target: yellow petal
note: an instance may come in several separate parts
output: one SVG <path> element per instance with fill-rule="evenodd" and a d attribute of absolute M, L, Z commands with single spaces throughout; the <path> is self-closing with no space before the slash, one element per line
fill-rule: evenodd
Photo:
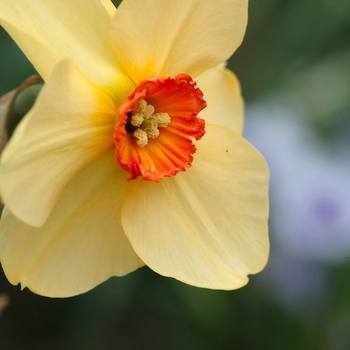
<path fill-rule="evenodd" d="M 244 139 L 228 129 L 219 126 L 209 125 L 205 136 L 197 143 L 198 147 L 192 167 L 184 173 L 180 173 L 175 177 L 163 179 L 159 184 L 136 180 L 131 182 L 122 207 L 122 225 L 135 251 L 148 266 L 160 274 L 173 277 L 188 284 L 215 289 L 234 289 L 243 286 L 248 280 L 247 275 L 261 270 L 266 264 L 269 249 L 267 229 L 268 207 L 268 169 L 262 156 Z"/>
<path fill-rule="evenodd" d="M 204 98 L 207 103 L 207 107 L 202 111 L 200 112 L 199 117 L 204 119 L 207 124 L 216 124 L 224 126 L 240 134 L 242 133 L 243 125 L 243 121 L 244 103 L 241 94 L 240 84 L 236 76 L 228 69 L 221 67 L 216 67 L 206 71 L 196 78 L 197 84 L 204 94 Z"/>
<path fill-rule="evenodd" d="M 115 107 L 110 98 L 100 90 L 92 86 L 73 65 L 68 59 L 60 62 L 48 79 L 33 108 L 20 124 L 2 155 L 0 171 L 0 190 L 3 201 L 18 218 L 30 225 L 39 226 L 43 224 L 57 201 L 63 189 L 74 175 L 87 164 L 113 147 L 113 132 L 115 121 Z"/>
<path fill-rule="evenodd" d="M 88 79 L 97 85 L 108 89 L 112 92 L 113 88 L 120 83 L 120 78 L 127 79 L 118 67 L 116 58 L 108 42 L 108 30 L 110 18 L 100 0 L 91 0 L 82 2 L 81 0 L 57 1 L 38 0 L 34 2 L 30 0 L 17 0 L 15 1 L 0 1 L 0 23 L 16 42 L 40 74 L 45 80 L 55 63 L 62 58 L 72 58 L 76 65 Z"/>
<path fill-rule="evenodd" d="M 112 2 L 111 0 L 100 0 L 102 5 L 103 5 L 108 14 L 111 18 L 115 15 L 116 9 L 116 8 Z"/>
<path fill-rule="evenodd" d="M 111 42 L 118 58 L 127 72 L 136 83 L 150 76 L 174 76 L 180 73 L 187 73 L 195 77 L 207 69 L 214 67 L 229 58 L 241 43 L 246 29 L 248 0 L 222 0 L 218 1 L 208 0 L 175 0 L 171 1 L 157 0 L 124 0 L 118 9 L 111 26 Z"/>
<path fill-rule="evenodd" d="M 21 283 L 22 287 L 26 287 L 38 294 L 53 297 L 65 297 L 79 294 L 87 291 L 114 275 L 119 276 L 125 275 L 143 265 L 142 261 L 135 254 L 120 225 L 120 204 L 125 192 L 127 173 L 121 170 L 116 166 L 113 151 L 108 153 L 82 170 L 66 188 L 57 205 L 43 227 L 39 228 L 30 227 L 16 219 L 6 208 L 0 224 L 0 259 L 6 275 L 12 284 Z"/>

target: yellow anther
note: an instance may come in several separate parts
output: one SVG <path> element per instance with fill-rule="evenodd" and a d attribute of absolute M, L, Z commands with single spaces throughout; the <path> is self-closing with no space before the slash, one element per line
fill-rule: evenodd
<path fill-rule="evenodd" d="M 149 138 L 153 139 L 159 136 L 159 127 L 167 127 L 171 120 L 170 116 L 166 113 L 161 112 L 159 113 L 154 113 L 155 108 L 151 105 L 148 105 L 145 100 L 139 100 L 135 105 L 132 112 L 133 112 L 130 122 L 134 127 L 137 127 L 133 134 L 137 139 L 136 143 L 141 147 L 147 145 Z"/>

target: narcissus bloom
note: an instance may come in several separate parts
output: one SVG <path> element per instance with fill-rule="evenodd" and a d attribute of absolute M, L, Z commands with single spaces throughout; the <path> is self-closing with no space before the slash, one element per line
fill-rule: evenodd
<path fill-rule="evenodd" d="M 85 292 L 112 276 L 122 276 L 146 264 L 156 272 L 196 286 L 217 289 L 236 289 L 248 282 L 247 275 L 261 270 L 266 263 L 268 252 L 267 222 L 268 210 L 267 188 L 268 172 L 264 159 L 241 135 L 243 120 L 243 106 L 238 82 L 234 75 L 220 64 L 229 58 L 243 40 L 247 19 L 247 0 L 125 0 L 116 11 L 110 0 L 36 0 L 0 1 L 0 22 L 24 52 L 46 82 L 32 109 L 21 122 L 1 157 L 0 190 L 5 207 L 0 226 L 0 257 L 5 273 L 12 284 L 20 283 L 38 294 L 50 296 L 69 296 Z"/>

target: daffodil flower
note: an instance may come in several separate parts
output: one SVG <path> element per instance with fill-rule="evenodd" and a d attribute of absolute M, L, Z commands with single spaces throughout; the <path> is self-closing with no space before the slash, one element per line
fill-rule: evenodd
<path fill-rule="evenodd" d="M 109 0 L 15 0 L 0 2 L 0 21 L 46 82 L 36 102 L 17 128 L 1 158 L 0 191 L 5 207 L 0 226 L 0 258 L 6 275 L 12 284 L 20 284 L 36 293 L 48 296 L 70 296 L 85 292 L 112 276 L 123 276 L 146 264 L 156 272 L 195 286 L 227 290 L 239 288 L 248 282 L 247 274 L 258 273 L 266 263 L 268 252 L 267 222 L 268 210 L 267 188 L 268 172 L 264 159 L 241 135 L 243 120 L 243 106 L 239 84 L 234 75 L 220 64 L 229 58 L 242 41 L 247 23 L 247 0 L 124 0 L 117 11 Z"/>

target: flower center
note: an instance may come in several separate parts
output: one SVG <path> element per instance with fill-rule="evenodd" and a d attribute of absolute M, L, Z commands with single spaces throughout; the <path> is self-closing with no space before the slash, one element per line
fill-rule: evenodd
<path fill-rule="evenodd" d="M 163 128 L 167 127 L 170 122 L 170 116 L 166 113 L 155 113 L 155 109 L 152 105 L 148 105 L 145 100 L 139 100 L 135 105 L 132 111 L 127 114 L 128 118 L 125 127 L 126 131 L 131 134 L 137 139 L 136 144 L 141 147 L 144 147 L 148 142 L 149 138 L 153 139 L 159 136 L 159 127 Z"/>
<path fill-rule="evenodd" d="M 191 166 L 196 148 L 193 140 L 198 140 L 205 134 L 205 121 L 196 116 L 206 105 L 202 93 L 190 76 L 186 74 L 181 74 L 173 78 L 152 77 L 143 81 L 133 90 L 125 103 L 119 108 L 119 122 L 115 125 L 114 137 L 116 160 L 121 167 L 130 173 L 129 181 L 142 175 L 143 179 L 159 182 L 163 177 L 173 176 Z"/>

